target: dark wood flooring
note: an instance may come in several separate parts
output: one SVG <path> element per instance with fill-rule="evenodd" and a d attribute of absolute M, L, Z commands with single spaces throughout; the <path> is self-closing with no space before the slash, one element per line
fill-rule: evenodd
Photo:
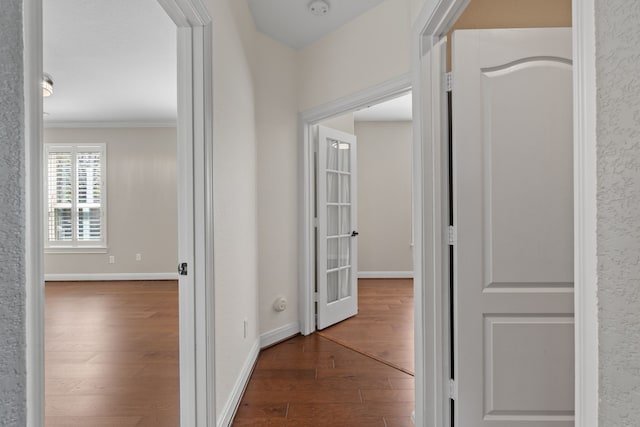
<path fill-rule="evenodd" d="M 233 427 L 252 426 L 293 426 L 384 427 L 413 426 L 410 415 L 414 409 L 414 378 L 408 372 L 413 372 L 413 288 L 411 280 L 361 280 L 359 282 L 359 314 L 337 325 L 306 337 L 299 336 L 262 351 L 259 358 L 233 423 Z"/>
<path fill-rule="evenodd" d="M 414 381 L 412 376 L 318 335 L 314 334 L 307 336 L 299 336 L 262 351 L 233 423 L 233 427 L 250 426 L 293 426 L 372 427 L 411 426 L 411 414 L 414 408 Z"/>
<path fill-rule="evenodd" d="M 177 282 L 137 282 L 50 282 L 46 284 L 45 337 L 45 427 L 175 427 L 179 425 L 178 301 Z M 414 408 L 414 383 L 412 375 L 406 373 L 413 356 L 412 343 L 413 330 L 410 280 L 385 283 L 368 280 L 360 282 L 360 314 L 324 332 L 331 340 L 317 334 L 306 337 L 299 336 L 278 345 L 262 351 L 233 424 L 237 426 L 362 426 L 373 427 L 411 426 L 410 415 Z"/>
<path fill-rule="evenodd" d="M 136 282 L 48 282 L 45 287 L 45 426 L 50 427 L 147 427 L 177 427 L 179 422 L 178 306 L 177 281 Z"/>
<path fill-rule="evenodd" d="M 358 293 L 359 313 L 355 316 L 319 332 L 320 335 L 413 375 L 414 371 L 414 326 L 413 279 L 359 279 Z"/>

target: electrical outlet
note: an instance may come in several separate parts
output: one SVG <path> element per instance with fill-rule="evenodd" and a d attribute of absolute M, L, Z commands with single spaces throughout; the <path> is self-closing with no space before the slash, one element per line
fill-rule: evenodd
<path fill-rule="evenodd" d="M 249 320 L 245 319 L 243 321 L 243 332 L 245 340 L 247 337 L 248 321 Z"/>
<path fill-rule="evenodd" d="M 109 264 L 115 264 L 115 256 L 109 256 Z"/>
<path fill-rule="evenodd" d="M 137 253 L 135 257 L 136 261 L 141 261 L 142 259 L 142 257 L 140 253 Z"/>

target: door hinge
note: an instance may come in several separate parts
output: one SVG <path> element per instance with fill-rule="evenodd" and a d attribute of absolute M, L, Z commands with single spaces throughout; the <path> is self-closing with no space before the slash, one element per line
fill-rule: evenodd
<path fill-rule="evenodd" d="M 313 218 L 313 226 L 314 228 L 318 228 L 318 218 Z"/>
<path fill-rule="evenodd" d="M 448 234 L 447 238 L 448 242 L 448 245 L 452 245 L 452 246 L 456 244 L 457 237 L 456 232 L 456 230 L 454 226 L 448 226 Z"/>
<path fill-rule="evenodd" d="M 319 297 L 318 292 L 314 292 L 313 299 L 314 302 L 318 302 L 319 301 Z"/>
<path fill-rule="evenodd" d="M 457 389 L 457 385 L 455 381 L 456 380 L 450 379 L 449 382 L 449 392 L 448 394 L 450 399 L 455 400 L 457 400 L 457 394 L 458 396 Z"/>
<path fill-rule="evenodd" d="M 453 87 L 453 76 L 452 72 L 449 72 L 445 73 L 445 88 L 446 92 L 451 92 Z"/>

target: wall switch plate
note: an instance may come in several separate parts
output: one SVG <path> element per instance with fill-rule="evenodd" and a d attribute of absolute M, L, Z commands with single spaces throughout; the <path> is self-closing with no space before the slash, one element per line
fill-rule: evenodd
<path fill-rule="evenodd" d="M 135 257 L 136 261 L 141 261 L 142 257 L 140 253 L 137 253 Z"/>
<path fill-rule="evenodd" d="M 109 256 L 109 264 L 114 264 L 115 262 L 115 256 Z"/>

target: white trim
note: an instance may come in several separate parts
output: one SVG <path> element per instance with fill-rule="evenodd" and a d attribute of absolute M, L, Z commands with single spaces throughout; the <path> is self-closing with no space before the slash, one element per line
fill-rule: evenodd
<path fill-rule="evenodd" d="M 148 281 L 161 280 L 178 280 L 178 273 L 170 273 L 104 273 L 82 274 L 45 274 L 44 277 L 45 281 L 135 281 L 144 280 Z"/>
<path fill-rule="evenodd" d="M 232 389 L 229 397 L 226 403 L 222 409 L 217 423 L 217 427 L 230 427 L 234 417 L 240 403 L 241 399 L 248 384 L 254 367 L 256 363 L 260 350 L 260 341 L 256 340 L 249 353 L 238 377 Z"/>
<path fill-rule="evenodd" d="M 25 308 L 26 322 L 26 427 L 40 427 L 44 425 L 44 264 L 43 242 L 44 238 L 42 225 L 43 199 L 42 104 L 42 95 L 41 82 L 43 69 L 42 10 L 42 0 L 23 2 L 24 69 L 25 155 L 25 256 L 26 304 Z"/>
<path fill-rule="evenodd" d="M 358 278 L 378 278 L 382 279 L 405 278 L 413 278 L 414 275 L 413 271 L 358 271 Z"/>
<path fill-rule="evenodd" d="M 383 102 L 396 97 L 411 90 L 411 75 L 408 73 L 393 79 L 388 80 L 379 84 L 314 108 L 302 112 L 301 115 L 303 120 L 312 124 L 317 124 L 318 122 L 349 111 L 356 110 L 373 102 L 378 103 Z"/>
<path fill-rule="evenodd" d="M 44 129 L 57 128 L 73 129 L 76 128 L 174 128 L 178 125 L 176 121 L 170 121 L 164 122 L 43 122 Z"/>
<path fill-rule="evenodd" d="M 413 173 L 414 195 L 414 234 L 416 241 L 414 246 L 415 364 L 416 375 L 415 396 L 415 422 L 417 426 L 441 426 L 450 425 L 450 407 L 448 399 L 449 372 L 448 307 L 449 296 L 448 281 L 448 259 L 447 242 L 444 237 L 447 203 L 441 202 L 448 181 L 443 178 L 448 164 L 443 157 L 446 153 L 442 146 L 441 136 L 443 115 L 441 111 L 443 91 L 440 62 L 425 62 L 424 55 L 436 46 L 467 5 L 470 0 L 432 0 L 425 4 L 414 27 L 412 64 L 414 92 L 414 156 Z M 431 93 L 441 95 L 430 97 Z"/>
<path fill-rule="evenodd" d="M 300 330 L 298 322 L 293 322 L 264 333 L 260 335 L 260 348 L 263 349 L 264 348 L 285 340 L 299 334 Z"/>
<path fill-rule="evenodd" d="M 597 164 L 596 141 L 596 86 L 595 45 L 595 9 L 594 0 L 574 0 L 572 5 L 573 15 L 574 74 L 574 206 L 575 288 L 574 292 L 575 322 L 575 424 L 579 427 L 598 427 L 599 385 L 598 354 L 597 245 Z"/>
<path fill-rule="evenodd" d="M 44 253 L 48 255 L 57 255 L 74 254 L 85 254 L 108 253 L 110 248 L 106 246 L 102 247 L 96 247 L 71 246 L 67 247 L 44 247 Z"/>
<path fill-rule="evenodd" d="M 195 349 L 189 350 L 195 357 L 196 413 L 196 427 L 212 426 L 216 423 L 215 390 L 215 315 L 214 267 L 213 202 L 213 136 L 212 25 L 208 24 L 191 28 L 192 42 L 192 71 L 193 75 L 192 102 L 193 155 L 194 227 L 194 267 L 190 274 L 194 274 L 193 311 L 195 318 Z M 187 427 L 193 424 L 183 423 Z"/>
<path fill-rule="evenodd" d="M 310 123 L 300 113 L 298 127 L 299 132 L 298 140 L 302 142 L 302 148 L 297 150 L 299 154 L 298 163 L 298 178 L 299 185 L 298 189 L 299 197 L 299 233 L 300 238 L 299 245 L 299 286 L 298 291 L 300 333 L 304 335 L 311 334 L 315 329 L 314 294 L 310 285 L 315 283 L 315 233 L 314 226 L 315 222 L 313 217 L 314 209 L 313 193 L 314 189 L 313 174 L 309 170 L 309 165 L 313 160 L 313 150 L 309 145 L 312 140 L 309 134 L 310 130 Z"/>
<path fill-rule="evenodd" d="M 179 278 L 179 326 L 181 363 L 180 364 L 180 377 L 181 381 L 180 394 L 181 409 L 180 414 L 180 426 L 197 425 L 196 378 L 195 355 L 193 349 L 195 345 L 195 328 L 196 316 L 193 312 L 195 301 L 194 293 L 196 276 L 191 271 L 189 275 Z M 191 32 L 189 28 L 178 28 L 177 33 L 178 59 L 178 102 L 177 151 L 177 170 L 186 170 L 193 167 L 193 134 L 193 128 L 190 122 L 193 114 L 192 99 L 192 69 L 193 65 Z M 194 216 L 178 219 L 178 243 L 179 263 L 187 263 L 188 270 L 193 270 L 194 264 L 194 244 L 193 240 Z M 193 174 L 177 174 L 178 205 L 194 207 Z M 183 386 L 182 380 L 189 377 L 190 386 Z"/>
<path fill-rule="evenodd" d="M 367 89 L 300 113 L 299 118 L 299 140 L 302 144 L 299 161 L 299 193 L 301 202 L 299 214 L 300 220 L 300 245 L 301 249 L 299 261 L 300 269 L 299 306 L 300 332 L 305 336 L 315 331 L 314 301 L 312 289 L 315 284 L 315 252 L 313 216 L 314 206 L 313 196 L 315 192 L 313 177 L 313 151 L 310 146 L 312 139 L 310 135 L 311 126 L 321 121 L 345 112 L 358 109 L 372 103 L 381 102 L 395 97 L 411 90 L 411 79 L 409 74 L 405 74 Z"/>
<path fill-rule="evenodd" d="M 179 207 L 189 206 L 192 216 L 184 215 L 178 225 L 179 263 L 188 263 L 188 276 L 179 276 L 180 360 L 180 426 L 206 427 L 216 425 L 215 386 L 215 312 L 213 261 L 213 182 L 212 178 L 213 162 L 212 152 L 213 138 L 212 43 L 211 20 L 200 0 L 158 0 L 178 26 L 178 170 L 193 172 L 178 175 Z"/>
<path fill-rule="evenodd" d="M 44 151 L 43 195 L 42 224 L 44 228 L 44 249 L 46 254 L 53 253 L 108 253 L 108 178 L 108 157 L 107 144 L 103 142 L 72 141 L 44 141 L 43 145 Z M 77 168 L 78 164 L 78 151 L 96 152 L 100 154 L 100 183 L 101 199 L 99 205 L 101 219 L 100 228 L 101 241 L 77 241 L 78 221 L 78 196 L 79 188 Z M 72 241 L 49 241 L 50 230 L 49 217 L 49 167 L 48 158 L 49 154 L 54 152 L 70 153 L 72 157 L 72 168 L 71 175 L 72 197 L 71 215 Z"/>

